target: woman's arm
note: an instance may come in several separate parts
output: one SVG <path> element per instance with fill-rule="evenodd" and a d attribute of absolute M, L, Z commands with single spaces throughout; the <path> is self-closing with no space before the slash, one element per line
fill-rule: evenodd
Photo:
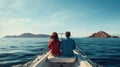
<path fill-rule="evenodd" d="M 53 41 L 51 39 L 48 44 L 48 47 L 50 50 L 53 43 Z"/>

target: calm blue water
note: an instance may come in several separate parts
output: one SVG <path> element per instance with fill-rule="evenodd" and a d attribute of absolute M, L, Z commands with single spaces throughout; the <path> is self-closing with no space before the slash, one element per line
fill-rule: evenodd
<path fill-rule="evenodd" d="M 23 64 L 32 60 L 39 54 L 41 54 L 47 51 L 48 51 L 47 45 L 49 40 L 49 38 L 1 38 L 0 41 L 0 67 L 10 67 L 14 65 L 21 64 Z M 106 67 L 120 67 L 120 38 L 109 38 L 111 39 L 105 38 L 100 39 L 98 38 L 75 38 L 76 43 L 79 47 L 80 48 L 85 52 L 92 61 L 98 64 L 102 65 Z"/>

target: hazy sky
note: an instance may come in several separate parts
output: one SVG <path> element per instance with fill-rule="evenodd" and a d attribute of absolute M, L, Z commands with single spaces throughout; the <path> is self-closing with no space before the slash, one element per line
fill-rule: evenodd
<path fill-rule="evenodd" d="M 73 37 L 77 37 L 75 36 L 81 37 L 88 36 L 95 32 L 101 31 L 102 30 L 112 35 L 120 35 L 120 0 L 0 0 L 0 37 L 2 37 L 9 34 L 12 35 L 16 35 L 27 32 L 35 33 L 36 34 L 40 33 L 45 34 L 50 34 L 55 31 L 59 33 L 67 31 L 71 31 Z"/>

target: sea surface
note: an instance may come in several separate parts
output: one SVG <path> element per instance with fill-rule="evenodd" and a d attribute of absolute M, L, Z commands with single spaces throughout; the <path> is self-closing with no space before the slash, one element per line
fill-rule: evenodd
<path fill-rule="evenodd" d="M 37 55 L 41 55 L 46 52 L 48 51 L 48 44 L 49 38 L 0 38 L 0 67 L 11 67 L 16 65 L 25 64 L 33 60 L 34 60 Z M 93 62 L 104 66 L 105 67 L 120 67 L 120 38 L 74 38 L 75 41 L 77 45 Z"/>

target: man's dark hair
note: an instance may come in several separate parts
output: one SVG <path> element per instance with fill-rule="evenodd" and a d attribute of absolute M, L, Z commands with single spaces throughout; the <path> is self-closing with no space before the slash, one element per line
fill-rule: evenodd
<path fill-rule="evenodd" d="M 66 37 L 70 37 L 71 34 L 68 30 L 65 34 Z"/>

